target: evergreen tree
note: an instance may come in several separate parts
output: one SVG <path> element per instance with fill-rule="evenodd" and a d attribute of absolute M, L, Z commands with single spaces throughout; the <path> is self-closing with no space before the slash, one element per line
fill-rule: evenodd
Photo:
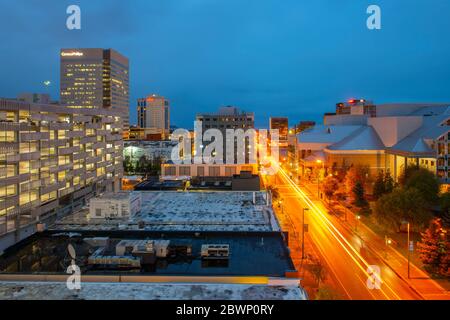
<path fill-rule="evenodd" d="M 385 177 L 384 180 L 384 184 L 385 194 L 390 193 L 394 190 L 395 184 L 393 179 L 389 171 L 386 171 Z"/>
<path fill-rule="evenodd" d="M 324 192 L 327 198 L 330 199 L 334 194 L 337 191 L 339 184 L 338 180 L 335 177 L 331 176 L 327 176 L 324 181 L 323 186 Z"/>
<path fill-rule="evenodd" d="M 376 199 L 380 198 L 382 195 L 386 193 L 385 177 L 382 171 L 380 171 L 378 175 L 374 184 L 373 190 L 373 194 Z"/>
<path fill-rule="evenodd" d="M 439 273 L 444 274 L 448 273 L 449 262 L 447 256 L 450 253 L 447 251 L 449 246 L 448 241 L 448 236 L 443 231 L 441 219 L 437 218 L 432 220 L 429 227 L 421 234 L 422 238 L 417 246 L 418 248 L 419 256 L 427 271 L 434 273 Z"/>
<path fill-rule="evenodd" d="M 364 193 L 364 187 L 362 183 L 363 182 L 357 181 L 352 191 L 355 199 L 354 204 L 359 207 L 364 207 L 367 205 L 367 201 L 365 200 Z"/>

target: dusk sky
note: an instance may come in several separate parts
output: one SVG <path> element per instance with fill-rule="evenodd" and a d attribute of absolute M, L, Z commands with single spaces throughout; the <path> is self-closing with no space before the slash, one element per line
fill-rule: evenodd
<path fill-rule="evenodd" d="M 42 81 L 51 80 L 50 92 L 53 99 L 59 99 L 59 49 L 67 47 L 114 48 L 130 59 L 130 98 L 131 122 L 136 123 L 136 99 L 154 93 L 167 97 L 171 102 L 171 123 L 180 127 L 192 128 L 195 113 L 216 111 L 220 105 L 235 105 L 246 111 L 255 111 L 257 127 L 268 126 L 268 116 L 288 116 L 292 124 L 301 120 L 315 120 L 321 122 L 323 113 L 334 111 L 335 103 L 353 97 L 370 99 L 377 103 L 392 102 L 450 102 L 450 0 L 228 0 L 110 0 L 106 1 L 80 0 L 1 0 L 0 38 L 2 45 L 0 52 L 1 70 L 0 97 L 14 97 L 21 92 L 46 92 Z M 366 28 L 366 10 L 369 4 L 378 4 L 382 10 L 382 30 L 371 31 Z M 72 4 L 80 5 L 82 12 L 82 30 L 66 30 L 66 7 Z"/>

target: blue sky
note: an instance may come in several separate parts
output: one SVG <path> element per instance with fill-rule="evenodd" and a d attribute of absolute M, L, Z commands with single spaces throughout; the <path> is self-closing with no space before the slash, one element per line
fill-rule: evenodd
<path fill-rule="evenodd" d="M 130 59 L 130 99 L 131 121 L 136 122 L 136 99 L 155 92 L 171 99 L 172 123 L 182 127 L 191 127 L 195 113 L 213 111 L 222 105 L 237 105 L 246 111 L 255 111 L 257 126 L 267 126 L 269 116 L 289 116 L 291 123 L 308 119 L 322 121 L 322 113 L 333 111 L 336 102 L 353 97 L 362 97 L 379 102 L 450 102 L 450 1 L 442 0 L 171 0 L 101 1 L 97 0 L 0 0 L 0 37 L 2 45 L 0 52 L 0 97 L 12 97 L 23 91 L 44 92 L 42 81 L 51 80 L 53 84 L 49 91 L 54 99 L 59 99 L 59 49 L 66 47 L 93 47 L 114 48 Z M 69 4 L 78 4 L 82 11 L 82 31 L 70 31 L 65 28 L 66 9 Z M 366 10 L 369 4 L 378 4 L 382 10 L 382 30 L 372 32 L 366 28 Z"/>

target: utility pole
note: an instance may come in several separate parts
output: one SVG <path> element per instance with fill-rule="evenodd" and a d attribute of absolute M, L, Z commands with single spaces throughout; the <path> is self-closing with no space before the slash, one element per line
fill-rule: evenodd
<path fill-rule="evenodd" d="M 408 221 L 407 228 L 407 236 L 408 256 L 407 254 L 408 262 L 408 279 L 410 279 L 410 254 L 412 247 L 412 245 L 410 243 L 410 224 Z"/>

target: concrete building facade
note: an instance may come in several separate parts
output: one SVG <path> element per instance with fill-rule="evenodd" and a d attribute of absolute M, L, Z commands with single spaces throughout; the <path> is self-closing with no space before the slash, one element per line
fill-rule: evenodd
<path fill-rule="evenodd" d="M 0 99 L 0 154 L 0 250 L 26 237 L 35 231 L 37 222 L 52 219 L 59 213 L 70 213 L 75 206 L 82 206 L 86 199 L 98 192 L 119 190 L 122 171 L 122 156 L 123 144 L 120 125 L 120 114 L 117 110 L 104 108 L 99 110 L 90 108 L 66 108 L 61 105 L 28 103 L 16 100 Z"/>

